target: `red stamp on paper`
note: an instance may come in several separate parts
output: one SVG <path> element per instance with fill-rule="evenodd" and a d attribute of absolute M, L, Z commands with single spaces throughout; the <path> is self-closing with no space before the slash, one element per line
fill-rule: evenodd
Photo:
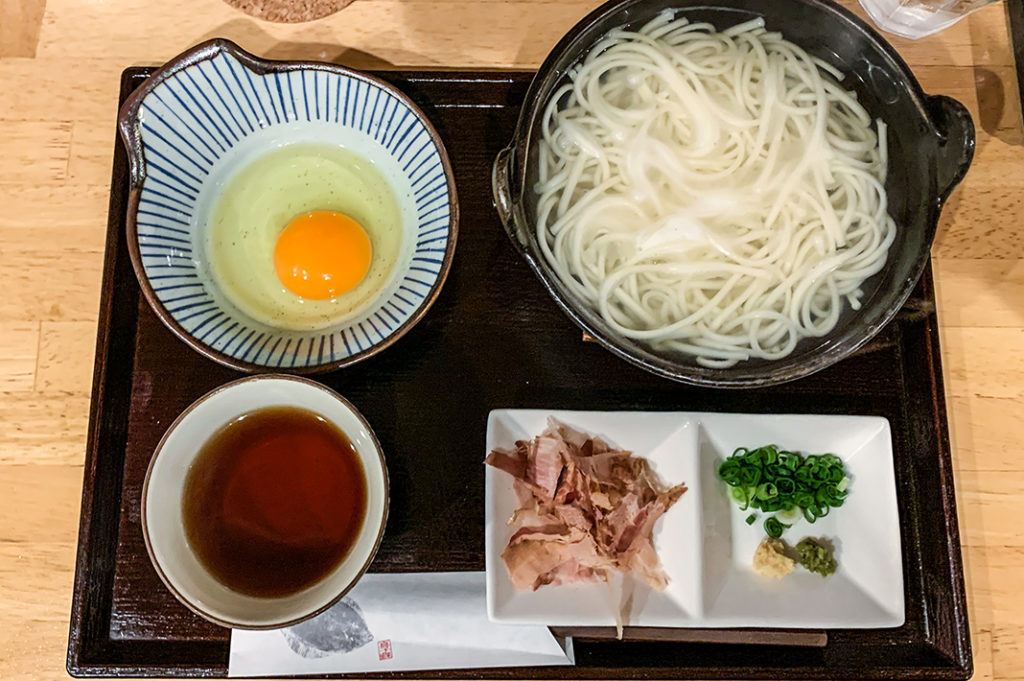
<path fill-rule="evenodd" d="M 393 658 L 392 645 L 390 639 L 378 641 L 378 653 L 380 661 L 389 660 Z"/>

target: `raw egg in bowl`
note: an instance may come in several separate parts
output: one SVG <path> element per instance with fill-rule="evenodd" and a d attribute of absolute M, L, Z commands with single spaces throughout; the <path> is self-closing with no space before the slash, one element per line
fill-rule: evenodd
<path fill-rule="evenodd" d="M 267 61 L 256 58 L 227 40 L 206 41 L 157 70 L 125 103 L 118 120 L 132 171 L 127 223 L 129 252 L 145 298 L 168 328 L 203 355 L 237 369 L 256 372 L 269 367 L 300 373 L 327 371 L 357 362 L 392 344 L 423 316 L 443 285 L 454 251 L 458 219 L 456 191 L 444 144 L 423 113 L 403 92 L 380 80 L 333 64 Z"/>

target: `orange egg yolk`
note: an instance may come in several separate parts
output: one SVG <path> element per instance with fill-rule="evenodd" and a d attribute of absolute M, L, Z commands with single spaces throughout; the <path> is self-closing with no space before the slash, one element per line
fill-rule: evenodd
<path fill-rule="evenodd" d="M 370 268 L 372 252 L 370 239 L 362 226 L 347 215 L 332 211 L 314 211 L 293 219 L 279 236 L 274 251 L 274 264 L 278 277 L 288 290 L 304 298 L 318 300 L 329 299 L 349 291 L 360 283 Z"/>

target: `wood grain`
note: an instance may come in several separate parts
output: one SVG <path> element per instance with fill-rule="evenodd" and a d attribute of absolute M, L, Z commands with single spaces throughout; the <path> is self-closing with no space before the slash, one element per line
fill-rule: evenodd
<path fill-rule="evenodd" d="M 68 590 L 71 585 L 66 575 L 61 574 L 60 567 L 74 551 L 75 545 L 70 542 L 33 542 L 31 552 L 21 543 L 0 543 L 0 588 L 3 592 L 8 606 L 4 613 L 11 623 L 38 618 L 41 614 L 54 611 L 54 605 L 70 607 L 70 595 Z M 50 579 L 28 582 L 23 578 L 27 574 L 50 575 Z"/>
<path fill-rule="evenodd" d="M 30 462 L 34 464 L 50 466 L 71 466 L 80 467 L 82 462 L 82 448 L 86 437 L 89 406 L 89 398 L 86 392 L 72 394 L 47 390 L 39 391 L 0 392 L 0 423 L 4 423 L 4 435 L 0 447 L 0 466 Z M 91 353 L 92 343 L 87 342 L 88 347 Z M 3 536 L 0 523 L 0 542 Z"/>
<path fill-rule="evenodd" d="M 220 34 L 263 56 L 338 60 L 357 67 L 408 66 L 535 67 L 565 29 L 596 4 L 598 0 L 516 1 L 360 0 L 333 17 L 301 26 L 279 26 L 253 20 L 215 0 L 184 3 L 124 0 L 84 3 L 74 0 L 2 0 L 0 8 L 0 293 L 0 567 L 0 679 L 65 679 L 63 668 L 92 361 L 118 76 L 131 63 L 157 64 L 203 38 Z M 1024 557 L 1019 528 L 1024 494 L 1024 418 L 1024 150 L 1017 92 L 1003 6 L 994 4 L 938 35 L 914 42 L 890 37 L 929 92 L 950 94 L 967 104 L 978 125 L 978 155 L 964 185 L 951 197 L 933 250 L 951 426 L 968 580 L 977 679 L 1024 680 L 1024 598 L 1019 587 Z"/>
<path fill-rule="evenodd" d="M 27 551 L 32 552 L 37 545 L 53 542 L 74 542 L 77 537 L 77 516 L 79 508 L 82 473 L 81 465 L 43 465 L 36 463 L 22 463 L 27 457 L 21 456 L 19 461 L 3 464 L 3 474 L 0 478 L 0 497 L 5 501 L 0 507 L 0 544 L 9 543 L 24 544 Z M 15 446 L 5 442 L 1 451 L 12 457 Z"/>
<path fill-rule="evenodd" d="M 0 183 L 10 183 L 42 185 L 47 184 L 63 184 L 66 180 L 70 149 L 71 123 L 67 121 L 0 120 L 0 148 L 4 148 L 7 158 L 6 172 L 0 175 Z"/>
<path fill-rule="evenodd" d="M 991 644 L 994 649 L 997 645 L 1001 653 L 998 669 L 999 676 L 996 678 L 1024 678 L 1024 625 L 1011 625 L 998 628 L 992 638 Z M 992 669 L 993 677 L 996 673 L 996 666 L 993 662 Z"/>
<path fill-rule="evenodd" d="M 938 305 L 944 327 L 1006 327 L 1019 328 L 1024 325 L 1024 306 L 1019 305 L 1024 298 L 1024 261 L 1017 259 L 975 259 L 937 258 L 932 261 L 936 272 Z"/>
<path fill-rule="evenodd" d="M 0 321 L 55 320 L 65 321 L 84 320 L 96 320 L 102 257 L 100 253 L 63 247 L 59 241 L 40 241 L 29 250 L 20 251 L 8 250 L 0 251 L 0 291 L 18 292 L 0 297 Z"/>
<path fill-rule="evenodd" d="M 96 325 L 94 321 L 45 321 L 40 323 L 38 358 L 35 379 L 35 390 L 42 393 L 61 392 L 82 394 L 91 388 L 94 346 L 90 341 L 95 337 Z"/>
<path fill-rule="evenodd" d="M 105 185 L 109 180 L 113 130 L 111 123 L 112 115 L 98 119 L 86 119 L 75 121 L 72 134 L 70 158 L 68 170 L 69 181 L 77 185 Z"/>
<path fill-rule="evenodd" d="M 1020 665 L 1019 657 L 1011 656 L 1002 659 L 995 649 L 1008 646 L 1013 636 L 1019 634 L 1024 623 L 1021 619 L 1018 598 L 1020 587 L 1020 566 L 1024 556 L 1024 549 L 1018 546 L 1002 546 L 994 542 L 988 546 L 973 546 L 965 549 L 965 556 L 970 564 L 971 614 L 973 627 L 977 630 L 990 630 L 993 635 L 993 670 L 996 678 L 1019 679 L 1020 675 L 1000 676 L 998 671 L 1001 665 Z"/>
<path fill-rule="evenodd" d="M 948 359 L 944 366 L 948 381 L 947 393 L 953 396 L 1006 397 L 1017 398 L 1024 397 L 1024 329 L 1011 327 L 1005 328 L 945 327 L 941 337 L 942 347 L 948 349 Z"/>
<path fill-rule="evenodd" d="M 972 641 L 972 645 L 977 655 L 983 661 L 975 663 L 975 673 L 973 677 L 973 681 L 993 681 L 994 677 L 992 659 L 992 634 L 990 630 L 986 629 L 977 629 L 974 633 Z"/>
<path fill-rule="evenodd" d="M 85 4 L 74 0 L 50 0 L 37 54 L 41 56 L 70 56 L 96 53 L 100 42 L 113 59 L 144 64 L 164 61 L 198 41 L 215 35 L 230 38 L 251 51 L 279 58 L 332 58 L 345 50 L 334 46 L 352 46 L 399 66 L 430 65 L 456 66 L 536 66 L 565 31 L 601 2 L 597 0 L 571 0 L 556 3 L 546 0 L 437 1 L 361 0 L 337 15 L 309 24 L 287 25 L 258 22 L 216 0 L 196 0 L 185 13 L 175 4 L 117 2 Z M 925 66 L 1013 65 L 1000 6 L 978 12 L 970 23 L 962 22 L 926 41 L 914 41 L 890 36 L 890 40 L 910 64 Z M 135 27 L 146 24 L 163 26 L 159 32 L 139 32 Z M 862 16 L 866 16 L 855 0 L 842 3 Z"/>
<path fill-rule="evenodd" d="M 1019 419 L 1024 410 L 1024 400 L 1017 398 L 999 398 L 972 395 L 952 398 L 948 404 L 950 420 L 951 436 L 957 446 L 956 471 L 961 476 L 977 471 L 1014 473 L 1020 471 L 1020 442 L 1006 437 L 1007 424 Z"/>
<path fill-rule="evenodd" d="M 62 668 L 64 664 L 64 657 L 58 647 L 49 642 L 66 638 L 67 630 L 66 618 L 58 619 L 55 607 L 53 613 L 42 616 L 38 614 L 28 619 L 14 619 L 6 620 L 0 616 L 0 626 L 4 626 L 5 636 L 4 644 L 12 651 L 18 651 L 18 655 L 4 658 L 5 677 L 26 681 L 53 681 L 70 678 Z M 70 589 L 70 581 L 65 588 Z"/>
<path fill-rule="evenodd" d="M 957 481 L 958 501 L 962 509 L 964 534 L 962 538 L 963 545 L 971 547 L 984 546 L 993 543 L 1001 548 L 1013 547 L 1017 548 L 1024 547 L 1024 535 L 1019 530 L 1021 513 L 1024 513 L 1024 474 L 1014 471 L 963 471 Z"/>
<path fill-rule="evenodd" d="M 54 120 L 106 119 L 112 123 L 116 113 L 119 76 L 127 64 L 119 59 L 108 59 L 101 56 L 81 55 L 77 58 L 49 58 L 42 55 L 32 59 L 0 59 L 0 83 L 3 87 L 4 96 L 0 98 L 0 119 L 49 121 Z M 19 166 L 4 164 L 4 173 L 14 173 Z M 77 75 L 73 80 L 68 73 L 73 69 Z"/>
<path fill-rule="evenodd" d="M 31 390 L 34 384 L 39 342 L 39 325 L 25 322 L 0 323 L 0 390 Z"/>
<path fill-rule="evenodd" d="M 32 57 L 35 53 L 45 7 L 45 0 L 4 0 L 0 5 L 0 58 L 9 57 Z"/>

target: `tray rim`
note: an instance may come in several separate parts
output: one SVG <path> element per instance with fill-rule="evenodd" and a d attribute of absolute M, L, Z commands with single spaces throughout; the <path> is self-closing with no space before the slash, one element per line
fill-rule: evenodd
<path fill-rule="evenodd" d="M 1006 0 L 1006 10 L 1011 46 L 1013 51 L 1016 70 L 1018 89 L 1017 95 L 1020 101 L 1021 109 L 1018 111 L 1024 111 L 1024 0 Z"/>
<path fill-rule="evenodd" d="M 126 661 L 119 647 L 130 643 L 110 638 L 109 631 L 96 631 L 96 609 L 103 610 L 104 583 L 94 582 L 94 542 L 105 529 L 103 519 L 92 517 L 96 499 L 114 491 L 97 483 L 97 476 L 116 487 L 118 508 L 125 453 L 121 452 L 120 465 L 102 460 L 98 448 L 106 429 L 126 431 L 127 423 L 107 422 L 113 409 L 107 403 L 110 388 L 122 374 L 132 375 L 131 362 L 106 362 L 125 340 L 134 340 L 137 329 L 137 306 L 130 336 L 110 327 L 118 291 L 114 285 L 122 271 L 132 272 L 130 263 L 118 259 L 119 242 L 124 238 L 124 210 L 127 200 L 127 162 L 123 147 L 116 135 L 89 420 L 78 542 L 66 665 L 68 673 L 76 677 L 170 676 L 175 677 L 209 677 L 226 675 L 227 645 L 222 641 L 145 641 L 142 645 L 158 644 L 184 650 L 222 651 L 224 666 L 202 666 L 169 663 L 143 664 Z M 940 554 L 949 569 L 949 611 L 936 618 L 926 605 L 924 617 L 927 634 L 925 641 L 939 661 L 929 666 L 880 666 L 875 668 L 777 667 L 641 667 L 642 674 L 623 673 L 627 668 L 571 667 L 595 673 L 567 673 L 564 678 L 679 678 L 681 671 L 691 678 L 724 679 L 788 678 L 799 679 L 969 679 L 973 672 L 970 632 L 967 622 L 966 594 L 952 476 L 952 466 L 937 325 L 930 262 L 921 279 L 925 300 L 921 308 L 908 310 L 929 320 L 921 349 L 927 367 L 932 403 L 930 423 L 936 426 L 937 462 L 947 533 Z M 532 77 L 532 71 L 501 69 L 459 70 L 398 68 L 376 73 L 409 81 L 443 79 L 458 83 L 514 83 Z M 527 678 L 514 667 L 501 670 L 460 670 L 453 672 L 417 673 L 415 678 Z M 121 72 L 120 101 L 124 100 L 154 68 L 133 66 Z M 108 565 L 109 581 L 113 580 L 113 565 Z"/>

